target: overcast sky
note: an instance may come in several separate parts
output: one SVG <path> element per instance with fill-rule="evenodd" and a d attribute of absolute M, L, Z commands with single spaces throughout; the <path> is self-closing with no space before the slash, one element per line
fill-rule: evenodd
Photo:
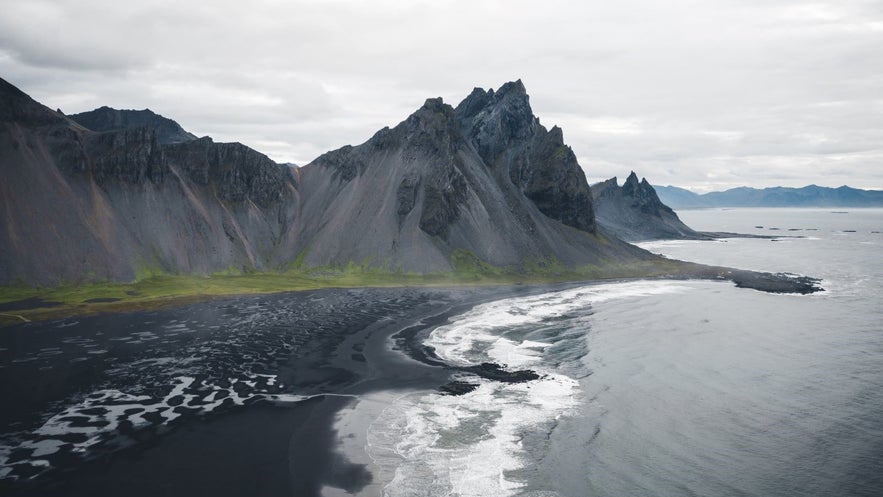
<path fill-rule="evenodd" d="M 179 122 L 186 130 L 222 141 L 241 141 L 280 162 L 306 163 L 327 150 L 365 141 L 378 129 L 402 121 L 429 97 L 440 96 L 454 106 L 476 86 L 495 89 L 508 80 L 523 79 L 534 111 L 545 126 L 560 125 L 591 182 L 635 171 L 655 184 L 672 184 L 703 191 L 739 186 L 801 186 L 811 184 L 883 189 L 883 3 L 879 0 L 798 1 L 770 0 L 481 1 L 409 0 L 223 1 L 141 0 L 137 2 L 94 0 L 0 0 L 0 75 L 46 105 L 72 114 L 105 105 L 130 109 L 147 108 Z"/>

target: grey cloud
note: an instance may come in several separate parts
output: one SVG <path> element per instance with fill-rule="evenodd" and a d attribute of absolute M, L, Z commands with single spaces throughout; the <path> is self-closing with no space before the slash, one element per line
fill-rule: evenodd
<path fill-rule="evenodd" d="M 366 140 L 380 127 L 399 123 L 428 97 L 440 96 L 454 105 L 475 86 L 492 87 L 522 77 L 535 111 L 545 125 L 560 124 L 591 179 L 624 174 L 633 169 L 653 182 L 699 187 L 791 181 L 832 185 L 845 181 L 852 185 L 883 188 L 880 163 L 883 138 L 883 10 L 878 2 L 857 0 L 806 2 L 782 0 L 726 0 L 712 4 L 698 0 L 601 2 L 449 1 L 338 0 L 181 2 L 152 0 L 131 4 L 104 0 L 0 2 L 0 72 L 47 105 L 75 113 L 102 105 L 152 109 L 178 121 L 193 132 L 246 143 L 281 161 L 306 162 L 325 150 Z"/>

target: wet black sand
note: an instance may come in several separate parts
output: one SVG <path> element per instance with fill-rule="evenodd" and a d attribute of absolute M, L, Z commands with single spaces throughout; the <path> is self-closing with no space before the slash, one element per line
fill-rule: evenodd
<path fill-rule="evenodd" d="M 0 336 L 0 395 L 8 401 L 0 414 L 0 441 L 7 450 L 5 467 L 12 472 L 0 481 L 1 495 L 84 496 L 175 496 L 207 494 L 214 496 L 317 495 L 324 485 L 355 491 L 372 481 L 366 467 L 349 463 L 333 450 L 337 443 L 333 415 L 362 393 L 378 389 L 437 388 L 448 382 L 448 372 L 439 367 L 415 361 L 392 349 L 390 336 L 408 328 L 416 332 L 484 301 L 543 289 L 514 287 L 475 289 L 386 289 L 328 290 L 222 300 L 165 311 L 108 315 L 4 328 Z M 45 455 L 28 443 L 58 449 Z"/>

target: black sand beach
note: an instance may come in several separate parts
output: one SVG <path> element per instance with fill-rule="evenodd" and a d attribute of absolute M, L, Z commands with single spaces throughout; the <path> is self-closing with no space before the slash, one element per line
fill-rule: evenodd
<path fill-rule="evenodd" d="M 371 484 L 371 475 L 366 466 L 349 462 L 335 450 L 341 442 L 333 428 L 336 414 L 368 392 L 431 389 L 454 395 L 468 392 L 474 385 L 450 380 L 457 369 L 446 366 L 420 347 L 420 334 L 481 302 L 586 283 L 568 283 L 559 285 L 437 289 L 422 288 L 326 290 L 228 298 L 165 310 L 101 315 L 5 327 L 0 334 L 0 395 L 6 402 L 0 414 L 0 489 L 4 495 L 177 496 L 209 491 L 216 497 L 247 495 L 317 495 L 327 486 L 353 493 Z M 698 267 L 710 278 L 722 276 L 744 286 L 775 292 L 814 286 L 815 280 L 786 275 Z M 490 362 L 467 371 L 493 381 L 520 382 L 537 378 L 532 371 L 503 371 Z"/>
<path fill-rule="evenodd" d="M 334 451 L 338 441 L 332 427 L 335 413 L 368 391 L 440 387 L 448 381 L 449 371 L 413 360 L 392 349 L 390 336 L 406 329 L 412 335 L 480 302 L 538 290 L 512 286 L 508 288 L 330 290 L 227 299 L 163 311 L 98 316 L 5 328 L 0 336 L 0 393 L 8 401 L 0 417 L 7 475 L 0 483 L 3 495 L 128 496 L 172 496 L 208 493 L 214 496 L 318 495 L 324 485 L 355 492 L 372 481 L 367 468 L 351 463 Z"/>

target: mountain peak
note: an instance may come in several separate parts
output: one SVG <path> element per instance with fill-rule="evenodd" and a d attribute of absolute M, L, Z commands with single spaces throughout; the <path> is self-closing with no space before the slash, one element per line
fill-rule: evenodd
<path fill-rule="evenodd" d="M 493 166 L 502 151 L 514 145 L 525 145 L 536 133 L 538 125 L 529 103 L 529 98 L 522 83 L 518 81 L 504 84 L 495 92 L 491 90 L 485 91 L 479 88 L 474 89 L 472 93 L 457 106 L 455 112 L 461 123 L 464 135 L 470 138 L 480 155 L 489 166 Z"/>
<path fill-rule="evenodd" d="M 106 106 L 103 106 L 91 111 L 69 115 L 70 119 L 87 128 L 98 132 L 102 132 L 142 127 L 147 127 L 155 130 L 158 142 L 162 144 L 180 143 L 193 140 L 197 137 L 183 129 L 178 123 L 154 112 L 149 109 L 137 110 L 121 110 Z"/>
<path fill-rule="evenodd" d="M 443 103 L 442 97 L 437 97 L 433 98 L 427 98 L 421 108 L 424 108 L 432 110 L 442 110 L 443 107 L 450 107 Z"/>
<path fill-rule="evenodd" d="M 529 103 L 529 97 L 525 87 L 520 79 L 513 82 L 508 82 L 504 84 L 497 90 L 490 89 L 486 91 L 478 86 L 456 107 L 456 112 L 461 119 L 471 118 L 483 111 L 493 108 L 502 107 L 512 110 L 516 110 L 523 116 L 527 115 L 533 120 L 533 115 Z"/>
<path fill-rule="evenodd" d="M 636 173 L 632 171 L 627 178 L 622 187 L 618 187 L 616 176 L 592 186 L 597 223 L 627 241 L 673 238 L 704 239 L 703 235 L 694 231 L 682 223 L 674 211 L 660 201 L 654 189 L 645 178 L 639 181 Z"/>
<path fill-rule="evenodd" d="M 511 93 L 517 95 L 527 96 L 527 92 L 525 87 L 521 79 L 517 79 L 517 80 L 513 82 L 511 81 L 506 83 L 499 88 L 496 93 L 499 98 L 501 98 Z"/>
<path fill-rule="evenodd" d="M 445 103 L 441 97 L 428 98 L 420 108 L 407 118 L 404 124 L 408 130 L 408 133 L 418 132 L 429 132 L 435 134 L 439 132 L 447 132 L 458 136 L 460 132 L 459 126 L 454 109 L 449 105 Z"/>
<path fill-rule="evenodd" d="M 631 196 L 637 196 L 641 189 L 641 185 L 639 180 L 635 172 L 631 171 L 624 183 L 622 189 L 624 194 Z"/>

